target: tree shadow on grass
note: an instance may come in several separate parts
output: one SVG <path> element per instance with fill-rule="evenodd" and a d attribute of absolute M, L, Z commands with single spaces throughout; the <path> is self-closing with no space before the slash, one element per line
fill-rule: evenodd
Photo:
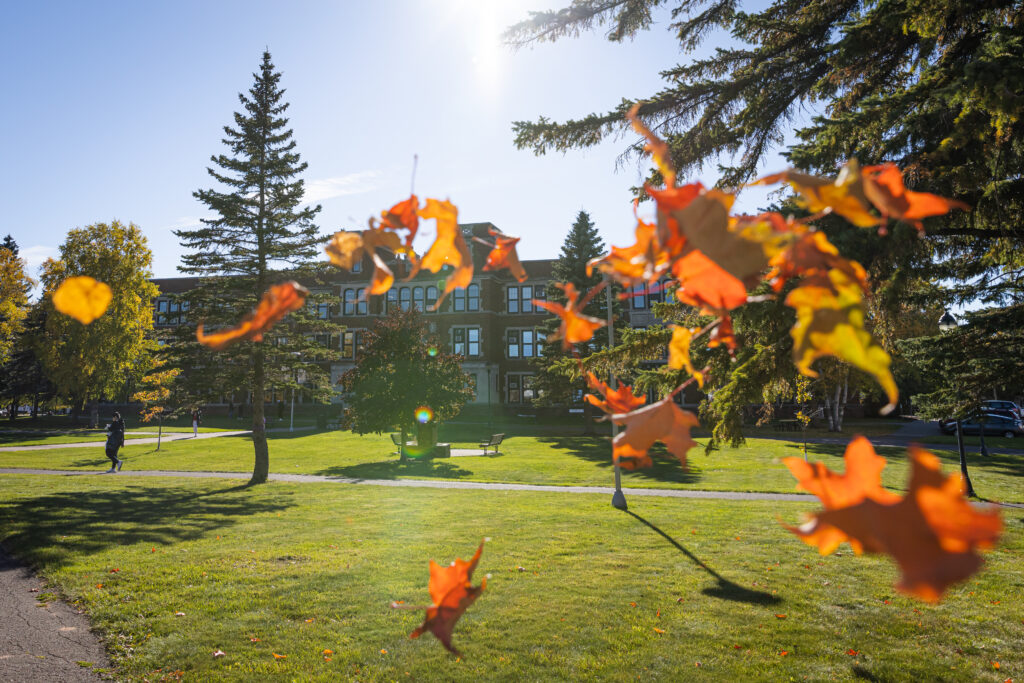
<path fill-rule="evenodd" d="M 109 490 L 90 489 L 47 494 L 8 502 L 0 501 L 0 525 L 4 547 L 31 565 L 51 569 L 65 565 L 72 555 L 100 552 L 114 546 L 128 546 L 141 543 L 155 546 L 197 539 L 235 524 L 241 519 L 256 514 L 282 511 L 294 505 L 288 492 L 254 490 L 244 484 L 197 492 L 192 488 L 174 486 L 158 487 L 135 485 Z"/>
<path fill-rule="evenodd" d="M 689 461 L 687 469 L 683 469 L 676 458 L 666 452 L 659 443 L 650 450 L 653 466 L 630 471 L 623 471 L 623 475 L 627 480 L 623 484 L 628 487 L 628 479 L 633 478 L 662 482 L 685 483 L 696 483 L 703 479 L 701 468 Z M 602 468 L 613 468 L 611 446 L 607 438 L 597 437 L 543 437 L 537 439 L 541 443 L 548 444 L 564 452 L 568 455 L 593 463 Z"/>
<path fill-rule="evenodd" d="M 660 535 L 695 564 L 713 577 L 716 581 L 716 585 L 703 589 L 702 593 L 708 596 L 725 600 L 763 606 L 776 605 L 782 602 L 778 597 L 762 591 L 758 591 L 745 588 L 725 578 L 673 538 L 654 524 L 634 512 L 626 510 L 626 513 L 633 517 Z"/>
<path fill-rule="evenodd" d="M 410 459 L 403 463 L 396 458 L 387 460 L 343 466 L 334 466 L 321 469 L 313 474 L 357 479 L 397 479 L 402 477 L 421 478 L 458 479 L 473 475 L 473 472 L 458 465 L 448 459 Z"/>

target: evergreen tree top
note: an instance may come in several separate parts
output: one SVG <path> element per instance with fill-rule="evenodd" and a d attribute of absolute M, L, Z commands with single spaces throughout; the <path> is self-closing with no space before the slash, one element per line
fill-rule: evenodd
<path fill-rule="evenodd" d="M 19 253 L 19 248 L 16 242 L 10 234 L 9 234 L 5 236 L 5 237 L 2 243 L 0 243 L 0 248 L 10 250 L 13 256 L 17 257 Z"/>

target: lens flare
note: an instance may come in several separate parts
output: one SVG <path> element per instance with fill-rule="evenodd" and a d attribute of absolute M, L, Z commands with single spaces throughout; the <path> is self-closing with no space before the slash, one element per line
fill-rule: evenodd
<path fill-rule="evenodd" d="M 419 423 L 424 424 L 432 421 L 434 415 L 432 409 L 427 406 L 421 406 L 415 410 L 415 418 Z"/>
<path fill-rule="evenodd" d="M 427 351 L 428 355 L 432 357 L 436 357 L 438 354 L 438 348 L 433 346 L 430 346 Z"/>

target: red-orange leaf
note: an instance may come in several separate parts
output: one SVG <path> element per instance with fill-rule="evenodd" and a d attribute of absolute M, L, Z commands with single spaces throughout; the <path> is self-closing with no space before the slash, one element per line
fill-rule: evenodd
<path fill-rule="evenodd" d="M 713 348 L 722 345 L 732 351 L 738 348 L 731 317 L 728 315 L 724 315 L 719 323 L 712 332 L 709 340 L 708 347 Z"/>
<path fill-rule="evenodd" d="M 671 273 L 676 277 L 678 286 L 674 293 L 678 300 L 710 312 L 731 310 L 747 302 L 747 291 L 743 283 L 720 267 L 700 251 L 691 251 L 674 262 Z"/>
<path fill-rule="evenodd" d="M 969 210 L 969 206 L 961 202 L 932 194 L 907 190 L 904 184 L 901 171 L 893 164 L 864 167 L 864 192 L 869 200 L 884 216 L 897 218 L 911 223 L 921 229 L 920 218 L 944 214 L 954 209 Z"/>
<path fill-rule="evenodd" d="M 612 247 L 609 254 L 591 260 L 587 265 L 588 277 L 595 268 L 627 287 L 655 281 L 668 271 L 671 264 L 669 254 L 663 250 L 655 235 L 656 229 L 654 225 L 638 219 L 635 231 L 636 243 L 628 247 Z"/>
<path fill-rule="evenodd" d="M 652 462 L 648 452 L 655 442 L 661 441 L 666 447 L 680 462 L 685 468 L 687 451 L 697 443 L 689 436 L 691 428 L 698 426 L 699 422 L 694 414 L 680 408 L 670 396 L 655 403 L 628 413 L 612 415 L 611 419 L 616 424 L 625 427 L 624 431 L 616 436 L 613 441 L 613 458 L 625 469 L 633 469 L 652 466 Z"/>
<path fill-rule="evenodd" d="M 291 281 L 271 286 L 264 294 L 256 309 L 251 313 L 236 327 L 218 331 L 209 335 L 204 334 L 203 323 L 198 324 L 196 336 L 199 343 L 215 350 L 220 350 L 231 344 L 241 341 L 262 341 L 263 334 L 270 330 L 275 324 L 289 313 L 300 309 L 305 303 L 308 290 L 294 281 Z"/>
<path fill-rule="evenodd" d="M 451 202 L 427 198 L 424 208 L 419 211 L 419 217 L 426 219 L 436 218 L 437 234 L 434 242 L 423 257 L 419 266 L 436 274 L 444 265 L 450 265 L 455 269 L 447 278 L 444 290 L 431 310 L 437 310 L 447 295 L 456 288 L 467 288 L 471 282 L 473 273 L 473 266 L 470 254 L 457 223 L 458 210 Z"/>
<path fill-rule="evenodd" d="M 484 544 L 483 540 L 470 561 L 466 562 L 458 558 L 450 566 L 442 567 L 432 560 L 429 565 L 430 569 L 429 590 L 433 604 L 427 608 L 424 623 L 410 634 L 410 638 L 418 638 L 422 633 L 429 631 L 434 634 L 447 650 L 458 656 L 459 652 L 451 645 L 451 636 L 456 622 L 486 587 L 486 577 L 477 588 L 471 585 L 472 574 L 476 567 L 481 555 Z"/>
<path fill-rule="evenodd" d="M 636 396 L 628 385 L 621 385 L 613 391 L 608 385 L 601 381 L 592 373 L 588 371 L 587 376 L 588 385 L 606 400 L 602 400 L 592 394 L 584 395 L 586 400 L 608 414 L 627 413 L 641 406 L 646 402 L 646 397 Z"/>
<path fill-rule="evenodd" d="M 507 268 L 510 272 L 520 283 L 527 279 L 527 275 L 518 257 L 516 250 L 516 245 L 521 239 L 504 236 L 500 231 L 489 229 L 490 234 L 495 238 L 496 244 L 487 257 L 483 270 L 487 271 Z"/>
<path fill-rule="evenodd" d="M 371 228 L 390 230 L 407 229 L 408 233 L 405 239 L 405 246 L 410 247 L 418 229 L 419 224 L 418 199 L 414 193 L 409 198 L 397 203 L 389 209 L 382 212 L 379 226 L 371 222 Z"/>
<path fill-rule="evenodd" d="M 670 187 L 675 184 L 675 171 L 671 163 L 669 147 L 665 142 L 651 131 L 638 117 L 640 103 L 636 103 L 625 116 L 631 123 L 634 130 L 649 140 L 644 150 L 651 153 L 653 159 L 665 180 L 665 184 Z"/>
<path fill-rule="evenodd" d="M 578 307 L 585 305 L 578 302 L 579 294 L 573 283 L 555 284 L 565 292 L 567 300 L 564 306 L 555 302 L 533 299 L 533 304 L 538 307 L 543 308 L 560 317 L 562 321 L 558 330 L 547 338 L 551 341 L 562 338 L 564 348 L 568 349 L 571 344 L 586 342 L 592 338 L 594 331 L 605 325 L 604 321 L 583 314 L 578 311 Z"/>
<path fill-rule="evenodd" d="M 994 545 L 1002 528 L 998 508 L 975 508 L 963 496 L 963 484 L 959 475 L 943 476 L 938 458 L 921 449 L 911 448 L 909 453 L 912 469 L 908 494 L 893 504 L 867 498 L 853 505 L 819 512 L 812 521 L 793 531 L 810 544 L 818 546 L 823 554 L 834 548 L 828 535 L 819 533 L 822 528 L 834 527 L 856 541 L 865 552 L 890 554 L 900 567 L 902 574 L 897 589 L 924 600 L 937 602 L 949 586 L 966 579 L 978 570 L 982 562 L 975 550 Z"/>

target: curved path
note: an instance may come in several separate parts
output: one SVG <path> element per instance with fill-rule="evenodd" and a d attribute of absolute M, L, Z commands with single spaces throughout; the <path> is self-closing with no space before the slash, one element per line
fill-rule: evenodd
<path fill-rule="evenodd" d="M 125 446 L 156 444 L 160 439 L 164 442 L 188 439 L 205 439 L 229 436 L 239 436 L 251 434 L 250 430 L 240 431 L 204 432 L 195 437 L 191 433 L 183 432 L 166 433 L 161 437 L 125 439 Z M 92 441 L 88 442 L 80 442 L 0 447 L 0 452 L 6 452 L 63 449 L 64 448 L 99 448 L 105 446 L 106 441 Z M 141 432 L 130 432 L 127 434 L 138 434 Z"/>

